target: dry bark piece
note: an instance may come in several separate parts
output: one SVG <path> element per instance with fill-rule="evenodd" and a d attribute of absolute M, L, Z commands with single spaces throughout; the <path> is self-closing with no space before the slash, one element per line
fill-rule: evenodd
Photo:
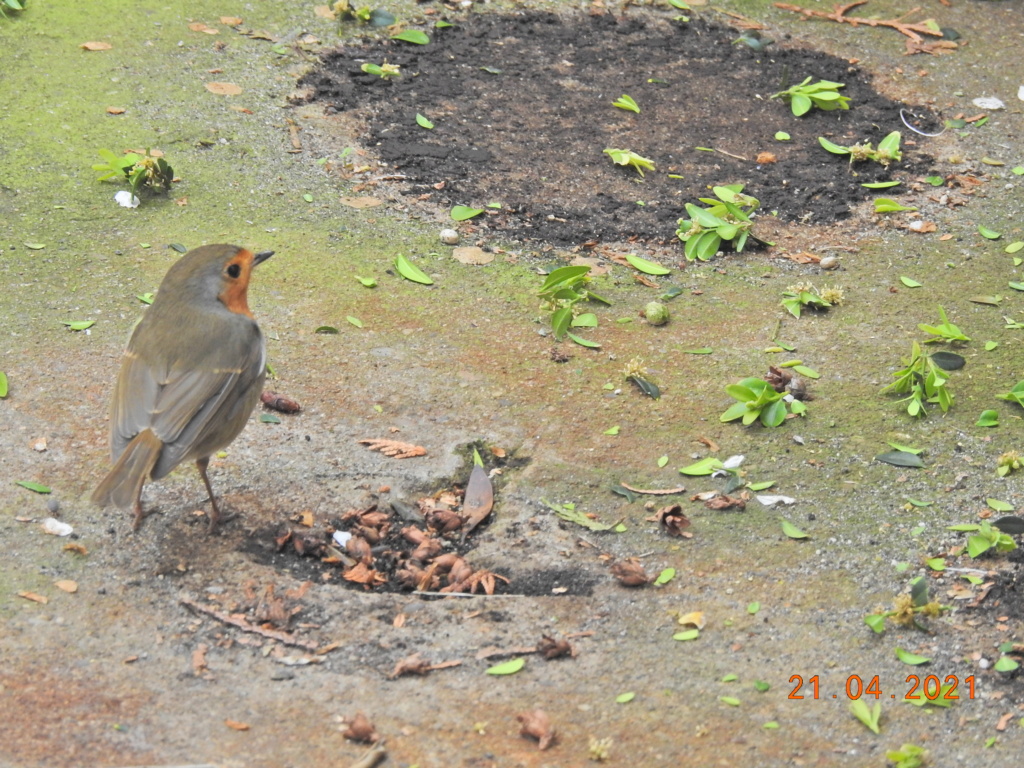
<path fill-rule="evenodd" d="M 219 95 L 238 95 L 242 93 L 243 89 L 236 84 L 224 82 L 210 82 L 205 84 L 205 88 L 212 93 Z"/>
<path fill-rule="evenodd" d="M 685 487 L 679 487 L 668 489 L 642 489 L 631 486 L 624 482 L 620 482 L 620 485 L 624 488 L 638 494 L 655 495 L 669 495 L 681 493 L 685 491 Z"/>
<path fill-rule="evenodd" d="M 706 501 L 705 504 L 708 508 L 717 510 L 734 509 L 742 510 L 745 509 L 746 500 L 742 496 L 732 497 L 722 494 Z"/>
<path fill-rule="evenodd" d="M 640 562 L 633 558 L 620 561 L 613 563 L 610 569 L 613 576 L 622 584 L 629 587 L 637 587 L 646 585 L 650 579 Z"/>
<path fill-rule="evenodd" d="M 912 41 L 918 43 L 924 42 L 921 34 L 941 38 L 943 33 L 925 22 L 909 23 L 902 21 L 903 17 L 885 20 L 861 17 L 850 17 L 846 15 L 851 10 L 867 3 L 869 0 L 856 0 L 844 5 L 836 5 L 831 13 L 827 12 L 803 8 L 792 4 L 776 2 L 775 7 L 801 14 L 805 16 L 825 19 L 843 23 L 848 23 L 854 26 L 862 25 L 873 27 L 883 26 L 895 29 L 906 36 Z M 915 8 L 910 13 L 919 10 Z"/>
<path fill-rule="evenodd" d="M 270 409 L 289 414 L 299 412 L 302 408 L 295 400 L 271 391 L 264 391 L 261 395 L 261 402 Z"/>
<path fill-rule="evenodd" d="M 545 750 L 554 744 L 557 735 L 551 724 L 549 716 L 540 708 L 535 710 L 518 714 L 515 719 L 521 723 L 520 735 L 532 737 L 538 741 L 539 750 Z"/>
<path fill-rule="evenodd" d="M 229 719 L 225 719 L 224 724 L 229 728 L 239 731 L 246 731 L 250 730 L 250 725 L 246 723 Z"/>
<path fill-rule="evenodd" d="M 383 439 L 363 439 L 356 442 L 368 446 L 370 450 L 378 451 L 390 457 L 401 459 L 426 455 L 426 449 L 420 446 L 393 440 Z"/>
<path fill-rule="evenodd" d="M 342 733 L 343 737 L 355 741 L 365 743 L 376 743 L 380 738 L 369 719 L 362 712 L 358 712 L 355 716 L 347 721 L 347 729 Z"/>

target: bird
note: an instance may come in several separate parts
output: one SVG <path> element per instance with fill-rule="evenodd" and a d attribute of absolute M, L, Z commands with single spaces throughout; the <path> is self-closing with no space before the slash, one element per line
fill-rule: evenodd
<path fill-rule="evenodd" d="M 256 253 L 234 245 L 214 244 L 194 248 L 169 268 L 152 303 L 135 328 L 124 353 L 114 389 L 110 413 L 110 448 L 114 465 L 91 496 L 96 504 L 134 510 L 133 530 L 138 530 L 144 517 L 140 496 L 147 479 L 159 480 L 184 461 L 195 461 L 211 502 L 208 533 L 215 533 L 222 518 L 207 472 L 210 456 L 230 444 L 244 428 L 261 394 L 266 372 L 266 347 L 264 337 L 249 308 L 246 294 L 253 269 L 274 254 L 272 250 Z"/>

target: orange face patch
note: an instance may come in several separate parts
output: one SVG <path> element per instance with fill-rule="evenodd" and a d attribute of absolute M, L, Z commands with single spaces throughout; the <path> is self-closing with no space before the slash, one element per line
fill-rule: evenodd
<path fill-rule="evenodd" d="M 228 284 L 217 297 L 230 311 L 240 314 L 253 317 L 247 303 L 247 291 L 250 280 L 254 258 L 254 253 L 245 249 L 241 249 L 223 264 L 222 276 Z"/>

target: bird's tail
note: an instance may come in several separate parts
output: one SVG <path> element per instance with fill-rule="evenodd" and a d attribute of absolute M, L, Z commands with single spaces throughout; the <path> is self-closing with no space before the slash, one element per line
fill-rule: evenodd
<path fill-rule="evenodd" d="M 132 440 L 122 453 L 111 470 L 92 494 L 92 501 L 102 506 L 114 506 L 124 509 L 131 509 L 140 496 L 142 487 L 157 461 L 163 446 L 162 441 L 149 429 L 145 429 Z"/>

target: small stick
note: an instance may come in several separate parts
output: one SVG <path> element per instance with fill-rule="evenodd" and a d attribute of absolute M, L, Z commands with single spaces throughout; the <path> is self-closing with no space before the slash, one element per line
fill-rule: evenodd
<path fill-rule="evenodd" d="M 181 598 L 179 602 L 195 612 L 209 616 L 221 622 L 245 631 L 310 651 L 315 651 L 319 648 L 317 644 L 300 640 L 287 633 L 264 628 L 251 624 L 243 619 L 234 617 L 226 613 L 200 604 L 188 598 Z"/>
<path fill-rule="evenodd" d="M 362 757 L 350 766 L 350 768 L 373 768 L 386 757 L 386 751 L 383 739 L 367 751 Z"/>

